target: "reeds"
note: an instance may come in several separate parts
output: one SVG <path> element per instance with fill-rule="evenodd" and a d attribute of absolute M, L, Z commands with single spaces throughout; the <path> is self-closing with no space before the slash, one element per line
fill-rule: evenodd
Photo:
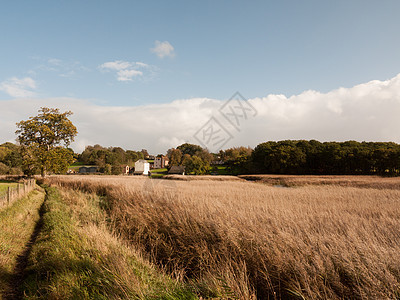
<path fill-rule="evenodd" d="M 109 215 L 111 225 L 146 257 L 171 273 L 179 274 L 183 280 L 196 283 L 197 289 L 202 284 L 212 292 L 232 298 L 249 299 L 256 297 L 260 299 L 391 299 L 400 297 L 400 190 L 391 188 L 376 188 L 380 179 L 376 178 L 363 188 L 333 185 L 311 185 L 292 188 L 281 188 L 249 182 L 235 181 L 181 181 L 123 177 L 65 177 L 50 177 L 51 183 L 102 195 L 107 197 L 105 208 Z"/>

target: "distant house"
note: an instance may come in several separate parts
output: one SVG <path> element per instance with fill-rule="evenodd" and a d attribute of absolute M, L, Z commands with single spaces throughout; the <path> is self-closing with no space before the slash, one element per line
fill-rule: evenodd
<path fill-rule="evenodd" d="M 121 165 L 122 173 L 123 174 L 125 175 L 130 173 L 130 167 L 127 165 Z"/>
<path fill-rule="evenodd" d="M 136 175 L 148 175 L 149 173 L 150 168 L 150 164 L 145 160 L 143 159 L 139 159 L 139 160 L 135 162 L 135 169 L 133 174 Z"/>
<path fill-rule="evenodd" d="M 167 156 L 159 155 L 154 160 L 154 169 L 166 168 L 165 167 L 169 165 L 169 160 Z"/>
<path fill-rule="evenodd" d="M 79 168 L 79 172 L 80 174 L 85 173 L 94 173 L 98 172 L 98 167 L 96 166 L 92 166 L 88 167 L 81 167 Z"/>
<path fill-rule="evenodd" d="M 171 166 L 170 171 L 169 169 L 168 174 L 172 174 L 183 175 L 185 174 L 185 167 L 183 166 Z"/>

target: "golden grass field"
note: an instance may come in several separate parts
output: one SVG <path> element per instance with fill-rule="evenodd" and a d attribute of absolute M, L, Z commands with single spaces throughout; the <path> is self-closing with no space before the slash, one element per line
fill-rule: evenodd
<path fill-rule="evenodd" d="M 225 294 L 226 298 L 251 299 L 398 299 L 400 295 L 400 178 L 317 176 L 269 176 L 250 179 L 259 181 L 231 180 L 166 180 L 117 176 L 55 176 L 47 179 L 48 183 L 86 192 L 106 196 L 110 226 L 146 258 L 181 281 L 193 282 Z M 289 188 L 273 187 L 274 183 L 293 187 Z"/>
<path fill-rule="evenodd" d="M 324 175 L 320 176 L 316 175 L 239 175 L 238 177 L 246 180 L 260 182 L 271 185 L 282 185 L 288 187 L 311 185 L 334 185 L 348 187 L 372 188 L 379 189 L 400 189 L 400 178 L 395 177 L 364 176 L 364 175 L 357 176 L 351 175 Z"/>

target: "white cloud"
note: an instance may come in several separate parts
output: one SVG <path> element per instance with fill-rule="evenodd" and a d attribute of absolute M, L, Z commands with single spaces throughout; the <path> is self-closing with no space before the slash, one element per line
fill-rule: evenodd
<path fill-rule="evenodd" d="M 9 96 L 13 97 L 18 98 L 34 97 L 36 93 L 32 90 L 36 89 L 36 83 L 32 78 L 28 77 L 22 78 L 13 77 L 9 79 L 0 83 L 0 91 L 6 92 Z"/>
<path fill-rule="evenodd" d="M 132 81 L 134 76 L 142 76 L 143 74 L 143 72 L 135 70 L 121 70 L 117 72 L 118 76 L 117 80 L 120 81 Z"/>
<path fill-rule="evenodd" d="M 135 64 L 140 67 L 145 67 L 145 68 L 149 67 L 149 65 L 142 62 L 136 62 Z"/>
<path fill-rule="evenodd" d="M 98 67 L 101 69 L 107 71 L 116 71 L 117 79 L 119 81 L 131 81 L 136 77 L 141 77 L 144 75 L 143 71 L 138 70 L 141 69 L 149 69 L 150 71 L 151 67 L 150 66 L 142 62 L 132 62 L 116 60 L 117 61 L 108 62 L 104 63 Z"/>
<path fill-rule="evenodd" d="M 150 49 L 151 51 L 152 52 L 156 54 L 159 58 L 169 57 L 173 57 L 175 56 L 174 47 L 167 41 L 161 42 L 157 40 L 156 42 L 155 40 L 155 47 Z"/>
<path fill-rule="evenodd" d="M 400 143 L 400 75 L 386 81 L 373 81 L 350 88 L 340 88 L 327 93 L 322 93 L 315 91 L 306 91 L 296 96 L 273 95 L 247 100 L 257 111 L 257 115 L 241 123 L 240 132 L 232 127 L 217 111 L 225 101 L 205 98 L 178 100 L 165 104 L 156 104 L 132 107 L 110 107 L 100 106 L 81 99 L 64 98 L 48 99 L 19 99 L 1 102 L 0 119 L 0 143 L 15 140 L 15 123 L 36 114 L 38 109 L 43 106 L 60 108 L 62 110 L 72 110 L 75 114 L 71 117 L 79 132 L 73 147 L 77 151 L 81 152 L 86 145 L 100 144 L 106 146 L 120 146 L 126 149 L 147 149 L 154 154 L 165 153 L 168 148 L 175 147 L 184 142 L 197 143 L 193 135 L 213 116 L 232 134 L 234 138 L 223 148 L 242 145 L 253 147 L 262 142 L 270 140 L 299 139 L 316 139 L 322 141 L 342 141 L 346 140 L 369 141 L 392 141 Z"/>
<path fill-rule="evenodd" d="M 118 70 L 122 70 L 127 69 L 133 66 L 132 65 L 130 62 L 125 61 L 121 61 L 117 60 L 118 61 L 111 62 L 107 62 L 101 65 L 100 68 L 105 69 Z"/>

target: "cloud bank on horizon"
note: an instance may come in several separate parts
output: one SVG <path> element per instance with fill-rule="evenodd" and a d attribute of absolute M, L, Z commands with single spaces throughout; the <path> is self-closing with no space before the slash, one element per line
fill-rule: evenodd
<path fill-rule="evenodd" d="M 162 153 L 185 142 L 198 143 L 194 137 L 195 133 L 213 116 L 234 136 L 223 148 L 238 146 L 249 146 L 253 147 L 262 142 L 272 140 L 299 139 L 314 139 L 322 141 L 343 141 L 347 140 L 366 141 L 391 141 L 400 143 L 400 74 L 386 81 L 375 80 L 349 88 L 341 88 L 325 93 L 310 90 L 294 96 L 272 95 L 246 100 L 257 110 L 257 115 L 243 123 L 239 131 L 229 124 L 218 111 L 226 101 L 206 98 L 195 98 L 183 100 L 176 100 L 166 104 L 153 104 L 141 106 L 102 106 L 96 105 L 85 99 L 67 98 L 17 98 L 2 102 L 0 113 L 0 142 L 15 141 L 15 123 L 35 115 L 40 107 L 56 107 L 62 110 L 70 110 L 75 113 L 71 118 L 78 129 L 79 133 L 71 148 L 80 153 L 88 145 L 116 146 L 138 150 L 144 148 L 155 154 Z M 34 83 L 27 80 L 10 80 L 10 86 L 16 88 L 34 87 Z M 127 69 L 119 62 L 113 62 L 106 67 L 117 71 Z M 15 97 L 28 97 L 31 95 L 15 93 Z"/>

